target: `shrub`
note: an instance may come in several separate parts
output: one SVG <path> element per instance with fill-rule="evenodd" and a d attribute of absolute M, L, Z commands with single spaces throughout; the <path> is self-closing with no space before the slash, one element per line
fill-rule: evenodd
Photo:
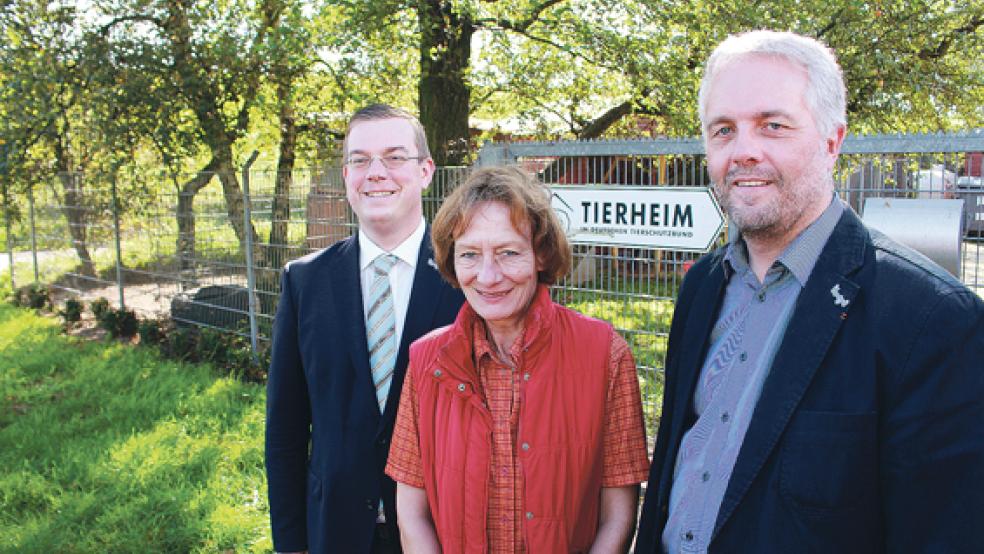
<path fill-rule="evenodd" d="M 170 332 L 163 339 L 161 345 L 162 353 L 171 358 L 191 362 L 199 361 L 198 348 L 198 339 L 199 333 L 196 327 L 175 326 L 170 328 Z"/>
<path fill-rule="evenodd" d="M 208 328 L 200 329 L 199 350 L 202 361 L 207 361 L 220 368 L 230 372 L 240 371 L 252 362 L 249 340 L 239 335 Z"/>
<path fill-rule="evenodd" d="M 135 314 L 132 310 L 128 310 L 124 308 L 118 309 L 108 308 L 96 316 L 99 326 L 107 331 L 111 336 L 125 338 L 134 336 L 137 332 L 138 322 Z"/>
<path fill-rule="evenodd" d="M 225 374 L 238 376 L 248 381 L 261 382 L 265 380 L 269 356 L 268 352 L 260 352 L 259 361 L 254 363 L 249 338 L 227 331 L 189 326 L 175 326 L 165 324 L 162 337 L 159 342 L 161 353 L 168 357 L 189 362 L 207 362 Z"/>
<path fill-rule="evenodd" d="M 250 362 L 245 368 L 242 374 L 243 379 L 250 382 L 261 383 L 266 382 L 269 365 L 271 356 L 269 347 L 260 349 L 257 355 L 257 362 Z"/>
<path fill-rule="evenodd" d="M 50 304 L 50 294 L 47 286 L 35 283 L 32 283 L 18 288 L 14 293 L 13 302 L 16 306 L 37 309 L 43 309 Z"/>
<path fill-rule="evenodd" d="M 92 301 L 90 305 L 90 309 L 97 320 L 100 321 L 102 317 L 106 312 L 110 310 L 110 306 L 109 301 L 105 298 L 101 297 Z"/>
<path fill-rule="evenodd" d="M 63 309 L 59 313 L 67 323 L 77 322 L 80 321 L 84 306 L 83 302 L 74 298 L 70 298 L 65 301 Z"/>
<path fill-rule="evenodd" d="M 139 320 L 137 327 L 137 333 L 140 338 L 140 343 L 146 345 L 158 345 L 165 339 L 167 332 L 168 320 L 159 318 Z"/>

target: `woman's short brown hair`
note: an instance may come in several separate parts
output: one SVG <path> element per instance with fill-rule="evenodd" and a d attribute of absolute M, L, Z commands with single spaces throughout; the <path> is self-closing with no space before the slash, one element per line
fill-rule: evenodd
<path fill-rule="evenodd" d="M 550 191 L 529 174 L 516 166 L 481 168 L 475 171 L 445 199 L 433 221 L 431 235 L 437 265 L 443 277 L 454 286 L 460 288 L 454 269 L 454 242 L 467 228 L 478 206 L 487 202 L 498 202 L 508 207 L 512 224 L 519 231 L 529 228 L 533 250 L 541 269 L 538 273 L 538 282 L 552 285 L 565 276 L 570 269 L 572 256 L 569 244 L 550 202 Z"/>

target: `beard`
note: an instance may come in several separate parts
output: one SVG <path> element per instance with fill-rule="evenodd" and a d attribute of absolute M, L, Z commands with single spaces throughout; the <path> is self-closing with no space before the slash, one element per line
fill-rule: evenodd
<path fill-rule="evenodd" d="M 714 183 L 713 188 L 721 206 L 728 215 L 731 224 L 735 225 L 744 237 L 756 240 L 772 240 L 785 237 L 807 213 L 821 204 L 825 207 L 833 190 L 832 176 L 825 170 L 822 154 L 818 153 L 797 175 L 784 175 L 774 169 L 762 168 L 732 168 L 721 181 Z M 737 178 L 749 178 L 771 182 L 777 193 L 755 204 L 748 204 L 734 194 L 735 188 L 731 183 Z"/>

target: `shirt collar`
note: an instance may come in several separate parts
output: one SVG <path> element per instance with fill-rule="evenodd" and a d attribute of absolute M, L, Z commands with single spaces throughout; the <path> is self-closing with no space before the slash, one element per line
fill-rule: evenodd
<path fill-rule="evenodd" d="M 476 361 L 480 361 L 487 356 L 495 359 L 496 355 L 491 344 L 486 335 L 487 331 L 484 323 L 480 318 L 476 318 L 472 324 L 472 328 L 470 329 L 472 341 L 474 346 L 474 353 Z M 479 365 L 476 369 L 480 369 Z"/>
<path fill-rule="evenodd" d="M 827 207 L 820 216 L 797 236 L 780 255 L 776 262 L 788 269 L 801 285 L 805 285 L 821 253 L 843 212 L 845 204 L 835 194 Z M 744 240 L 740 235 L 729 244 L 722 262 L 726 277 L 730 278 L 734 273 L 742 271 L 749 266 L 747 248 Z"/>
<path fill-rule="evenodd" d="M 552 317 L 554 309 L 548 286 L 540 282 L 538 286 L 524 319 L 522 333 L 510 348 L 510 355 L 518 364 L 521 360 L 523 353 L 529 351 L 533 343 L 539 338 L 545 338 L 548 334 L 545 329 L 546 321 Z M 497 354 L 487 336 L 487 330 L 485 323 L 466 302 L 457 324 L 461 326 L 473 345 L 473 353 L 476 363 L 486 355 L 496 358 Z"/>
<path fill-rule="evenodd" d="M 419 223 L 411 235 L 390 252 L 385 251 L 370 239 L 360 227 L 358 238 L 360 250 L 360 270 L 364 270 L 379 256 L 383 254 L 391 254 L 410 266 L 410 268 L 415 269 L 425 229 L 425 222 L 422 216 Z"/>

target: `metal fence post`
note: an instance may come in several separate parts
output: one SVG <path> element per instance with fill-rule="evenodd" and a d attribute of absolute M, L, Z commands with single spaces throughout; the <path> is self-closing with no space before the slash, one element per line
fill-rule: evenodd
<path fill-rule="evenodd" d="M 114 165 L 111 177 L 112 207 L 113 213 L 115 248 L 116 257 L 115 261 L 116 269 L 116 279 L 118 287 L 119 297 L 119 306 L 120 310 L 125 309 L 124 292 L 124 287 L 122 271 L 122 256 L 121 243 L 120 220 L 120 205 L 117 190 L 117 178 L 118 168 Z"/>
<path fill-rule="evenodd" d="M 6 243 L 9 265 L 9 269 L 11 285 L 11 290 L 15 292 L 16 288 L 14 273 L 14 263 L 11 220 L 10 216 L 8 183 L 4 178 L 2 187 L 3 197 L 4 215 L 6 234 Z"/>
<path fill-rule="evenodd" d="M 251 220 L 251 201 L 249 187 L 249 174 L 250 168 L 258 156 L 258 151 L 254 150 L 242 169 L 243 197 L 243 209 L 245 244 L 245 258 L 247 278 L 248 310 L 248 315 L 250 327 L 250 334 L 251 350 L 254 363 L 258 364 L 258 331 L 256 313 L 256 295 L 255 274 L 253 264 L 253 242 Z"/>
<path fill-rule="evenodd" d="M 0 176 L 2 180 L 3 208 L 6 233 L 6 242 L 11 284 L 11 290 L 15 292 L 16 288 L 14 277 L 14 262 L 12 236 L 11 237 L 12 229 L 10 218 L 10 214 L 8 192 L 8 162 L 10 146 L 4 142 L 0 141 Z"/>
<path fill-rule="evenodd" d="M 28 192 L 29 211 L 30 231 L 31 249 L 34 274 L 34 280 L 35 284 L 39 284 L 39 270 L 38 253 L 36 237 L 36 230 L 35 207 L 33 192 L 33 183 L 28 186 L 27 192 Z"/>

